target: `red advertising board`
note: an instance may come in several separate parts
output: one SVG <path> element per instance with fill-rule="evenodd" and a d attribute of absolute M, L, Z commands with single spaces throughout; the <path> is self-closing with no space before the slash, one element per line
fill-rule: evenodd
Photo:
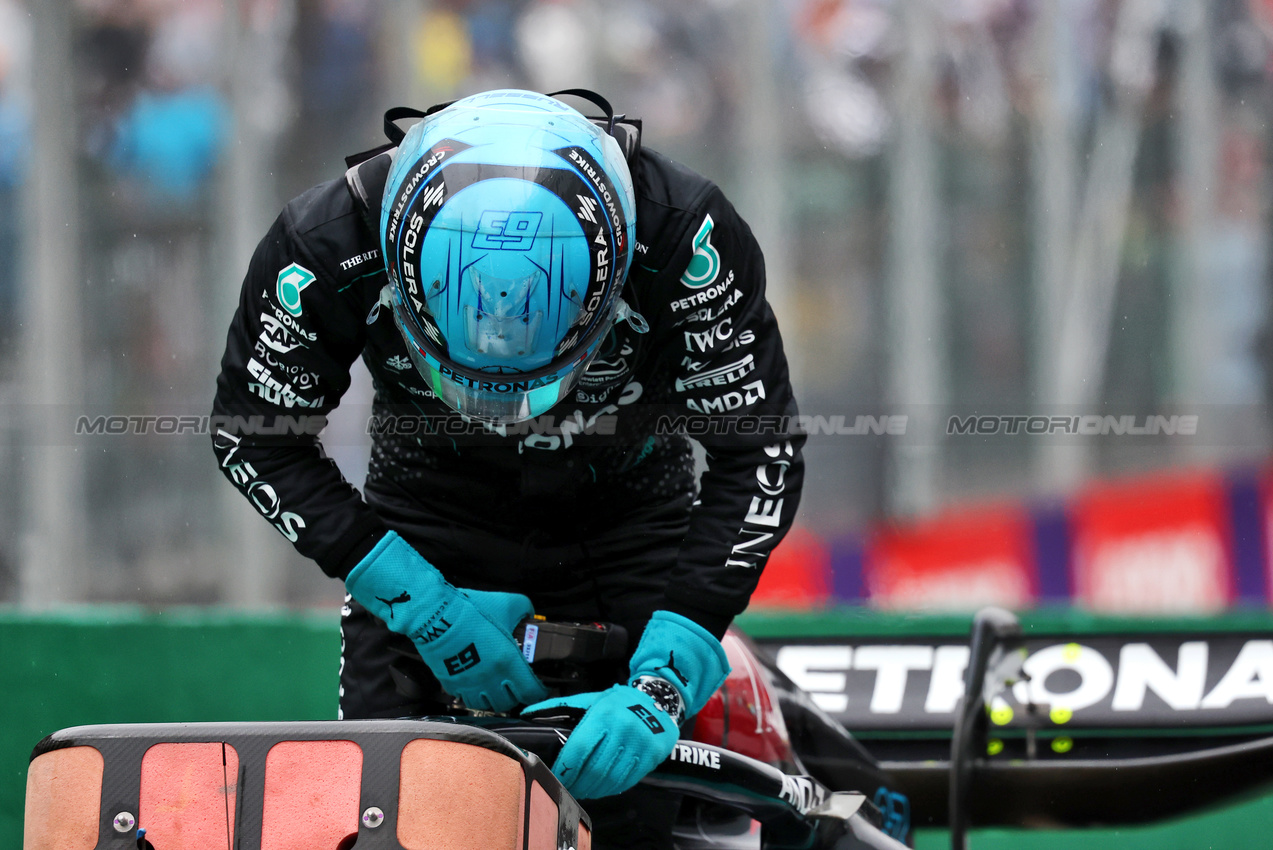
<path fill-rule="evenodd" d="M 1273 467 L 1269 467 L 1263 473 L 1259 488 L 1261 518 L 1263 525 L 1262 543 L 1263 547 L 1261 569 L 1263 573 L 1266 601 L 1273 607 Z"/>
<path fill-rule="evenodd" d="M 894 525 L 878 528 L 868 548 L 864 569 L 865 582 L 871 605 L 888 609 L 937 609 L 966 611 L 991 604 L 1012 608 L 1029 607 L 1036 598 L 1037 579 L 1030 521 L 1027 511 L 1015 506 L 1000 506 L 945 514 L 923 522 L 904 526 Z"/>
<path fill-rule="evenodd" d="M 1203 472 L 1145 477 L 1123 482 L 1103 482 L 1088 486 L 1073 503 L 1073 552 L 1071 565 L 1076 603 L 1097 611 L 1136 613 L 1207 613 L 1225 608 L 1234 598 L 1232 541 L 1223 476 L 1215 473 Z"/>
<path fill-rule="evenodd" d="M 750 603 L 757 607 L 807 609 L 821 606 L 829 601 L 831 589 L 830 549 L 817 535 L 799 525 L 794 525 L 771 554 Z"/>

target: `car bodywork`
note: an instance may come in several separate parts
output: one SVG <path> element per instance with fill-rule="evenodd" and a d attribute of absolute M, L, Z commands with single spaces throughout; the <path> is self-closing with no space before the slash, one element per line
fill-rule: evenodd
<path fill-rule="evenodd" d="M 969 637 L 860 635 L 850 638 L 769 636 L 756 642 L 756 653 L 782 700 L 788 728 L 804 726 L 811 734 L 793 737 L 795 749 L 809 773 L 838 788 L 840 771 L 855 770 L 861 755 L 844 753 L 837 734 L 824 731 L 829 725 L 850 734 L 895 791 L 907 797 L 915 825 L 950 827 L 957 847 L 970 826 L 1073 827 L 1136 825 L 1176 817 L 1258 792 L 1273 783 L 1273 636 L 1266 631 L 1186 630 L 1150 633 L 1122 630 L 1080 635 L 1057 630 L 1023 631 L 1016 617 L 998 608 L 978 612 Z"/>

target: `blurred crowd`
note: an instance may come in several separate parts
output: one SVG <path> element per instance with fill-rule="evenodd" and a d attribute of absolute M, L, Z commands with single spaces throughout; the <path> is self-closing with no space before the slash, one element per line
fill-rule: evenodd
<path fill-rule="evenodd" d="M 234 217 L 267 223 L 289 196 L 343 171 L 343 156 L 379 144 L 381 112 L 399 102 L 421 107 L 489 87 L 595 88 L 647 126 L 647 143 L 717 179 L 760 228 L 804 410 L 832 414 L 887 414 L 889 267 L 890 176 L 901 114 L 922 114 L 932 141 L 939 305 L 945 397 L 958 405 L 1028 413 L 1038 401 L 1037 209 L 1039 126 L 1058 101 L 1055 65 L 1068 75 L 1063 103 L 1073 132 L 1072 183 L 1082 185 L 1103 125 L 1125 100 L 1117 57 L 1138 50 L 1150 68 L 1138 128 L 1101 392 L 1102 402 L 1136 414 L 1179 399 L 1176 305 L 1184 224 L 1180 98 L 1185 18 L 1199 7 L 1207 20 L 1216 180 L 1201 250 L 1214 288 L 1197 320 L 1200 402 L 1245 406 L 1262 421 L 1273 387 L 1273 335 L 1269 331 L 1269 166 L 1273 2 L 1263 0 L 763 0 L 75 0 L 72 53 L 82 209 L 86 406 L 129 413 L 205 413 L 229 316 L 220 312 L 239 272 L 225 268 Z M 221 482 L 202 437 L 120 440 L 86 458 L 87 519 L 102 568 L 94 573 L 106 597 L 209 600 L 225 595 L 219 570 L 228 523 Z M 22 192 L 33 108 L 31 0 L 0 0 L 0 374 L 12 383 L 22 312 Z M 808 527 L 828 533 L 876 520 L 887 505 L 887 447 L 881 437 L 828 438 L 810 442 L 814 467 L 802 512 Z M 1029 443 L 1020 440 L 987 453 L 967 444 L 944 446 L 939 490 L 943 504 L 971 496 L 1031 491 Z M 931 58 L 931 95 L 920 102 L 898 100 L 901 58 L 919 48 Z M 316 568 L 291 562 L 281 599 L 305 602 L 324 592 Z M 1172 452 L 1128 454 L 1104 448 L 1099 471 L 1179 462 Z M 237 190 L 232 166 L 247 144 L 259 163 L 250 197 Z M 13 568 L 13 541 L 0 538 L 0 601 Z M 332 451 L 355 464 L 362 436 L 355 426 Z M 1051 67 L 1044 20 L 1069 33 Z M 1269 449 L 1261 437 L 1226 449 L 1255 458 Z M 776 202 L 755 188 L 776 174 L 780 193 Z M 1133 45 L 1125 22 L 1137 16 L 1143 24 Z"/>
<path fill-rule="evenodd" d="M 29 142 L 30 87 L 29 82 L 30 60 L 30 34 L 23 9 L 13 0 L 0 0 L 0 338 L 4 338 L 0 348 L 8 350 L 12 344 L 19 276 L 17 269 L 21 196 L 19 190 L 25 172 Z"/>
<path fill-rule="evenodd" d="M 218 0 L 186 0 L 181 3 L 89 1 L 80 4 L 85 24 L 75 51 L 85 70 L 79 81 L 87 153 L 123 184 L 130 184 L 152 204 L 191 204 L 210 177 L 228 131 L 228 111 L 221 88 L 226 61 L 220 49 L 222 5 Z"/>

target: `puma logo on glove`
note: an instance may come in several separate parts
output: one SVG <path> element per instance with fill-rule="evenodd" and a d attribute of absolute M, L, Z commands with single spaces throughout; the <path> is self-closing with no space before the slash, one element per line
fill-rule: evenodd
<path fill-rule="evenodd" d="M 665 667 L 679 679 L 683 685 L 688 686 L 690 681 L 678 670 L 674 664 L 674 652 L 669 650 L 668 659 Z"/>
<path fill-rule="evenodd" d="M 411 597 L 408 592 L 404 591 L 396 597 L 392 599 L 387 599 L 377 596 L 376 599 L 388 606 L 390 619 L 393 620 L 393 606 L 396 604 L 410 601 Z"/>

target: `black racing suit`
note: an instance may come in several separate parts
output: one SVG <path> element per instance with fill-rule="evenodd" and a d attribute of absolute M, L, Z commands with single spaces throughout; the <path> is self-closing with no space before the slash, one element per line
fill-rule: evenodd
<path fill-rule="evenodd" d="M 788 427 L 796 411 L 778 327 L 764 296 L 763 259 L 750 231 L 714 183 L 655 153 L 644 149 L 630 158 L 636 194 L 636 246 L 624 297 L 650 324 L 645 335 L 620 322 L 568 401 L 534 421 L 497 429 L 464 420 L 436 398 L 410 363 L 403 340 L 380 297 L 387 280 L 379 249 L 380 198 L 392 151 L 376 156 L 289 202 L 253 256 L 229 334 L 214 404 L 214 448 L 223 471 L 275 527 L 332 577 L 344 578 L 390 528 L 397 531 L 457 587 L 525 592 L 542 614 L 606 619 L 626 625 L 635 643 L 651 613 L 662 608 L 687 616 L 718 636 L 746 606 L 767 557 L 791 524 L 802 483 L 801 438 Z M 345 718 L 436 713 L 444 707 L 435 685 L 413 693 L 400 674 L 412 647 L 352 601 L 344 609 L 341 708 Z M 372 454 L 363 498 L 324 455 L 315 434 L 350 383 L 349 366 L 361 354 L 373 379 Z M 706 447 L 707 467 L 695 494 L 694 462 L 686 431 Z M 408 678 L 433 681 L 421 662 Z"/>

